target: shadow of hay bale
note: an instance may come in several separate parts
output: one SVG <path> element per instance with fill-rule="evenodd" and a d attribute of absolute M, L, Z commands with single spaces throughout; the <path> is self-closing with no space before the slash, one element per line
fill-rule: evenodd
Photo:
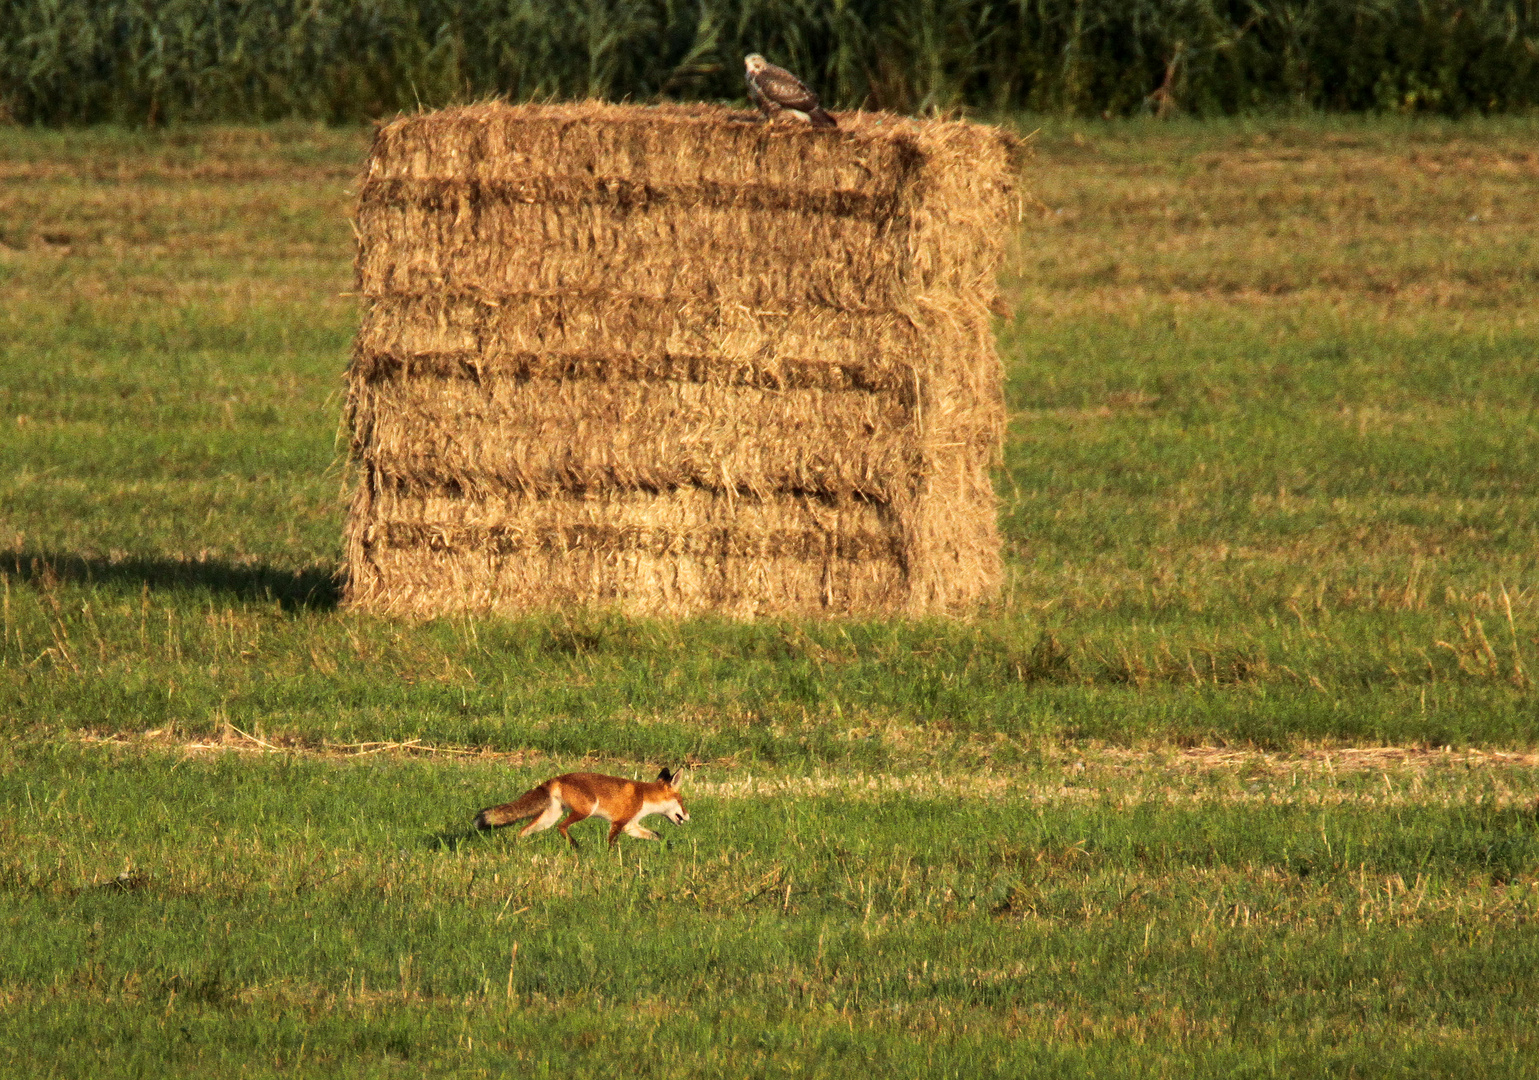
<path fill-rule="evenodd" d="M 320 567 L 284 571 L 261 563 L 240 563 L 227 560 L 132 557 L 118 559 L 45 551 L 20 551 L 0 555 L 0 571 L 18 581 L 38 584 L 69 583 L 146 586 L 154 590 L 201 590 L 249 601 L 277 603 L 285 610 L 334 610 L 341 600 L 341 587 L 336 572 Z"/>
<path fill-rule="evenodd" d="M 365 309 L 349 372 L 349 424 L 361 478 L 346 527 L 347 604 L 376 612 L 422 615 L 610 606 L 630 615 L 959 614 L 995 592 L 1001 571 L 990 470 L 1005 420 L 991 313 L 1005 244 L 1017 213 L 1015 139 L 991 126 L 853 112 L 834 130 L 758 122 L 717 106 L 505 105 L 499 102 L 404 118 L 381 128 L 359 188 L 357 278 Z"/>

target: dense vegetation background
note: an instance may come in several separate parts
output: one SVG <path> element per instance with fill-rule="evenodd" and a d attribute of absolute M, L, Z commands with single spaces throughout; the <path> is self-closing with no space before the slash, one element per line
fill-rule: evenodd
<path fill-rule="evenodd" d="M 737 98 L 742 55 L 757 50 L 805 74 L 836 105 L 918 110 L 936 107 L 1021 108 L 1078 115 L 1221 113 L 1282 108 L 1463 113 L 1504 111 L 1539 106 L 1539 0 L 963 0 L 0 0 L 0 113 L 30 124 L 303 118 L 340 122 L 477 97 Z"/>

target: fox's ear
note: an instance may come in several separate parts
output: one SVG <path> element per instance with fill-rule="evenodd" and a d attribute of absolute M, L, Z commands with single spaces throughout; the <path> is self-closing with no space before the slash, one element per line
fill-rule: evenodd
<path fill-rule="evenodd" d="M 658 781 L 662 782 L 666 784 L 673 785 L 675 781 L 674 775 L 665 766 L 658 775 Z"/>

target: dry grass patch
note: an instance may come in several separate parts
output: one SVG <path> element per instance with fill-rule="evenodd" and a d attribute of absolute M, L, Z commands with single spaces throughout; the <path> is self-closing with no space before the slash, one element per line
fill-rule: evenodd
<path fill-rule="evenodd" d="M 1536 209 L 1528 195 L 1538 167 L 1531 145 L 1496 129 L 1390 140 L 1375 132 L 1321 137 L 1282 126 L 1223 136 L 1217 149 L 1208 133 L 1126 135 L 1117 127 L 1045 137 L 1033 167 L 1034 189 L 1046 209 L 1027 223 L 1027 236 L 1038 240 L 1021 296 L 1036 318 L 1105 314 L 1136 318 L 1143 310 L 1193 307 L 1304 311 L 1333 310 L 1382 321 L 1416 322 L 1456 315 L 1510 330 L 1515 300 L 1531 288 Z"/>

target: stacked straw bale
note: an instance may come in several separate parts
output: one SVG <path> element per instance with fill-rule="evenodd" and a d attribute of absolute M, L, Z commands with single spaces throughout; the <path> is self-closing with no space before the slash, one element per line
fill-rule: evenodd
<path fill-rule="evenodd" d="M 380 129 L 359 191 L 357 281 L 365 309 L 349 374 L 349 418 L 360 477 L 347 528 L 348 603 L 365 610 L 416 615 L 614 605 L 631 614 L 956 614 L 994 591 L 1000 568 L 990 467 L 1002 430 L 1001 378 L 990 318 L 1000 260 L 1015 217 L 1014 140 L 992 127 L 863 113 L 842 116 L 837 131 L 762 122 L 716 107 L 642 107 L 591 103 L 547 106 L 485 104 L 400 119 Z"/>

